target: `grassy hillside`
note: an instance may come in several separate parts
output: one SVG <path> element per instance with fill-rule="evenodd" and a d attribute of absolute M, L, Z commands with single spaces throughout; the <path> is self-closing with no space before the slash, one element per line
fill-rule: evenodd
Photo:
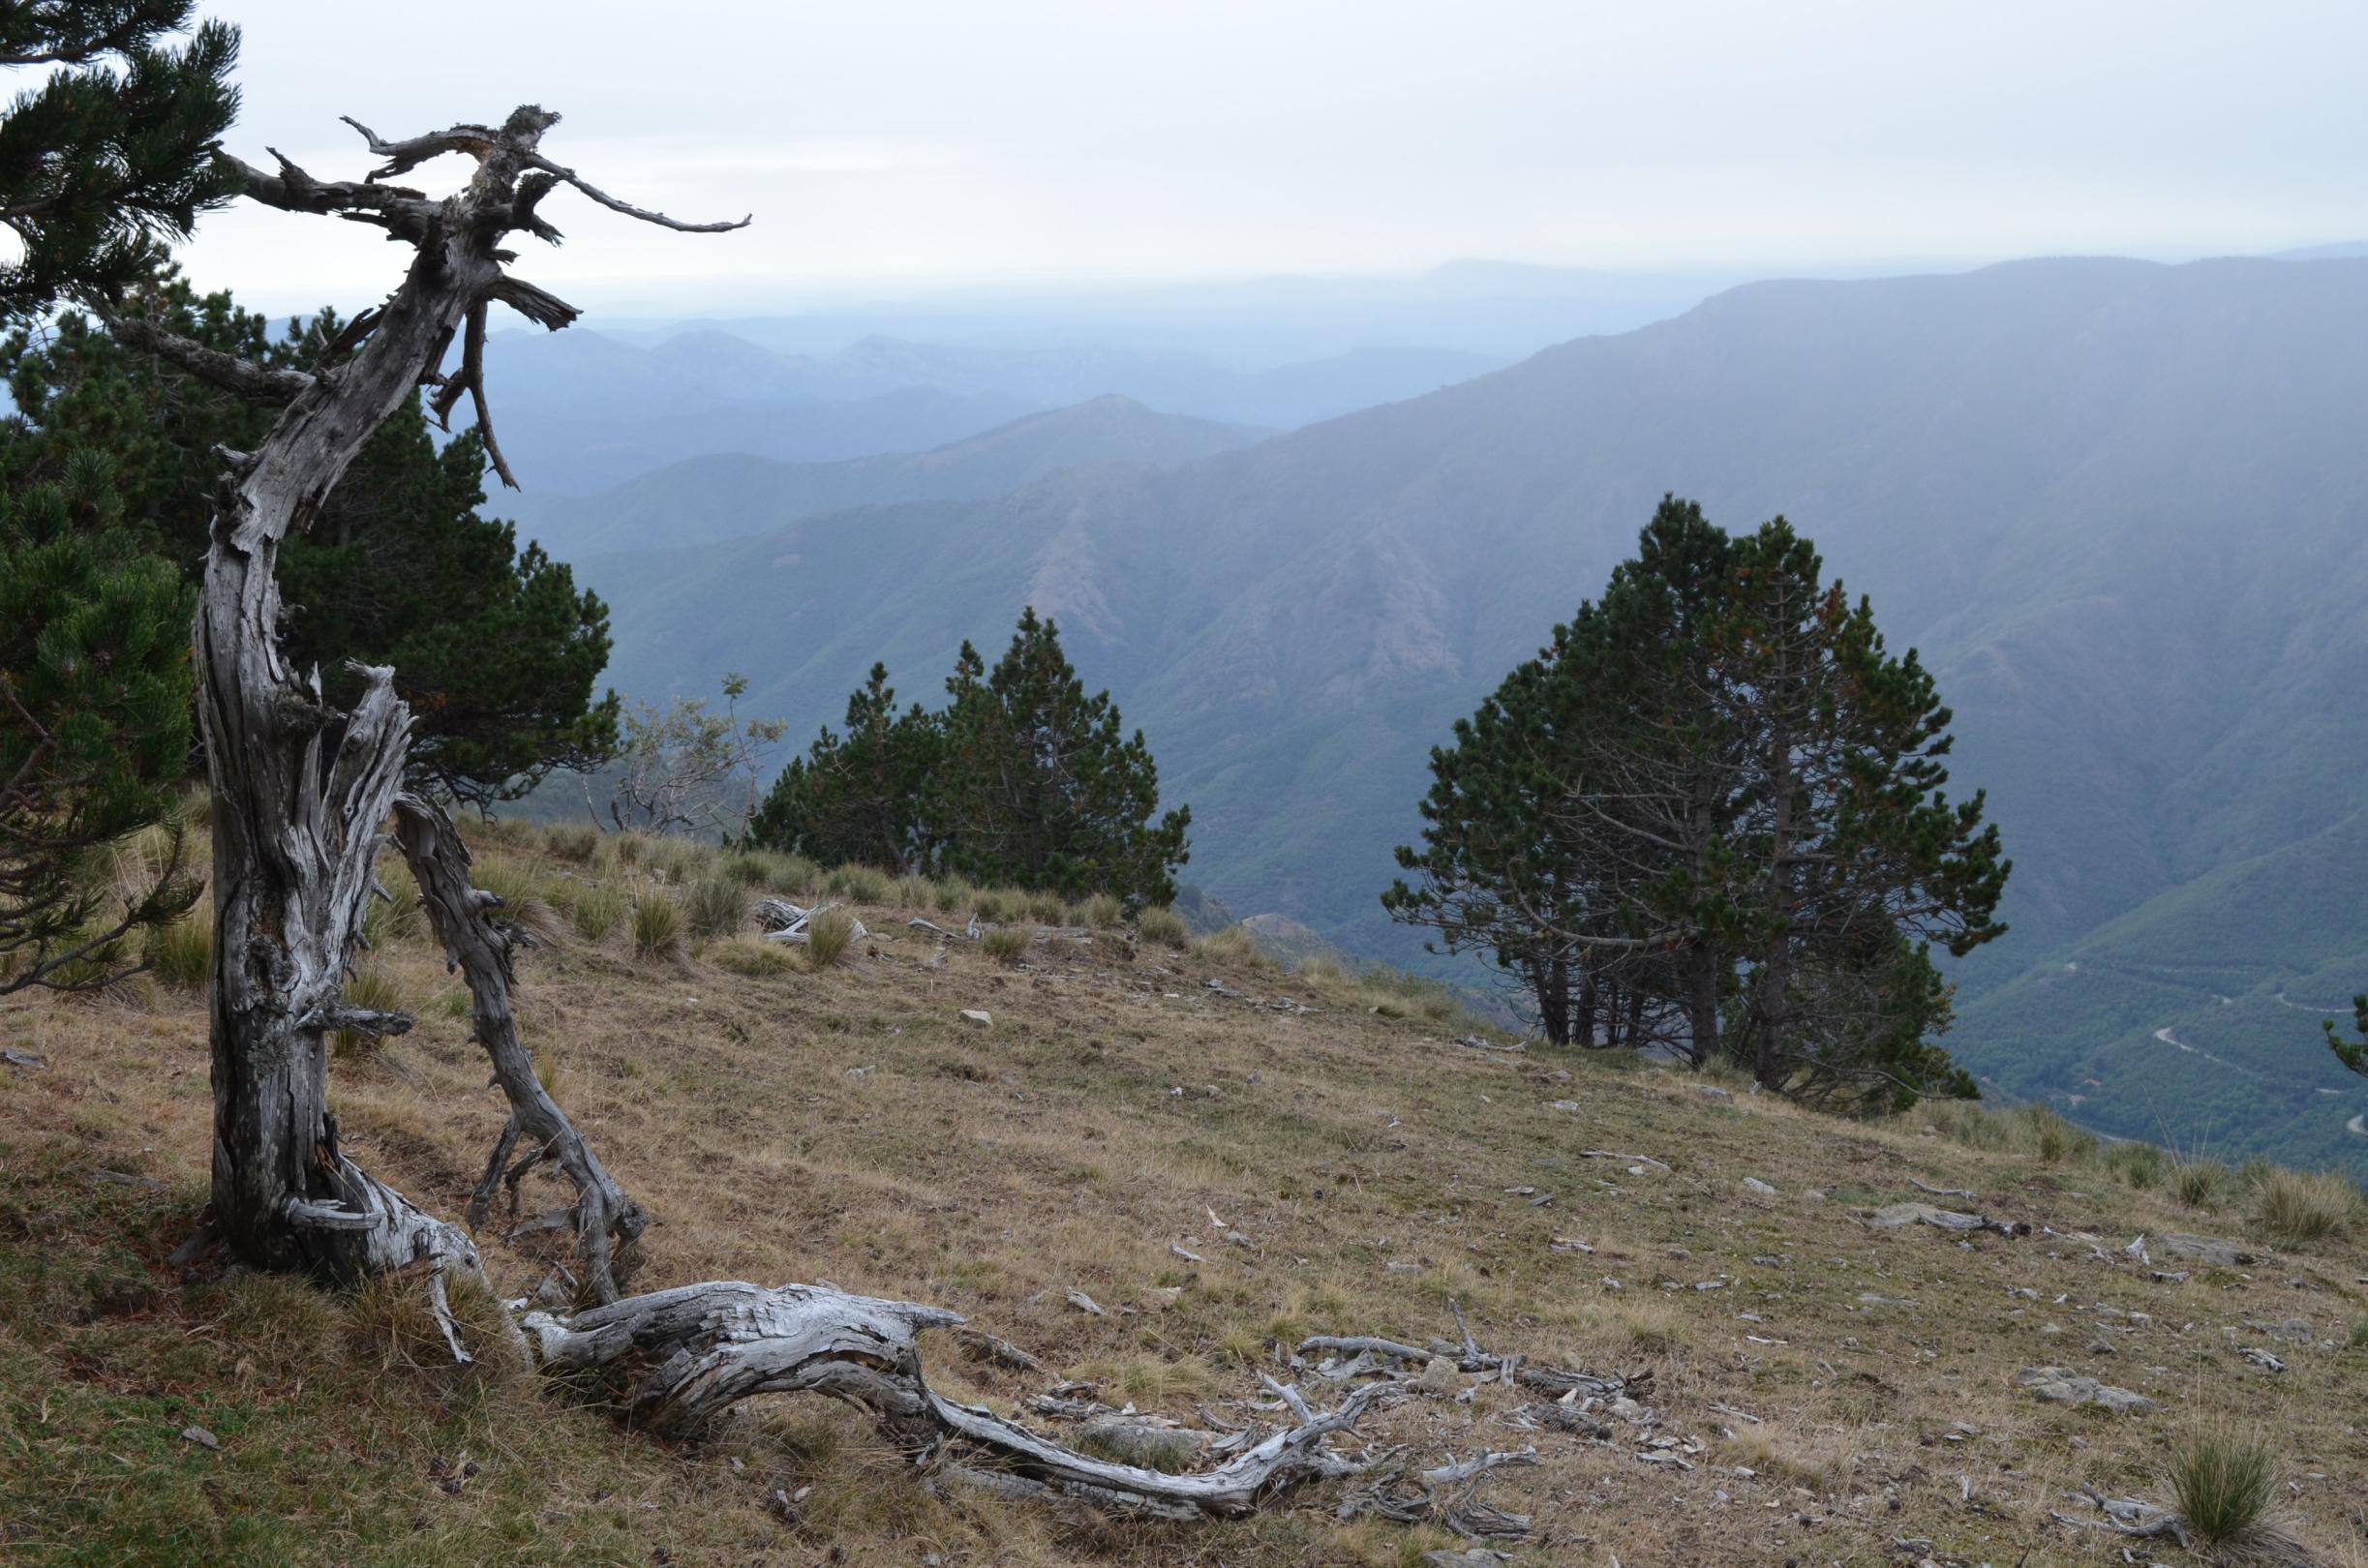
<path fill-rule="evenodd" d="M 1032 1375 L 966 1362 L 951 1335 L 924 1342 L 944 1387 L 1010 1411 L 1063 1378 L 1091 1383 L 1095 1400 L 1197 1423 L 1275 1420 L 1260 1372 L 1333 1397 L 1290 1348 L 1317 1332 L 1453 1337 L 1452 1303 L 1491 1349 L 1653 1381 L 1600 1437 L 1556 1427 L 1533 1395 L 1458 1375 L 1371 1420 L 1365 1434 L 1421 1463 L 1534 1444 L 1540 1462 L 1491 1476 L 1480 1498 L 1534 1520 L 1516 1563 L 2107 1563 L 2117 1542 L 2053 1523 L 2050 1511 L 2095 1517 L 2075 1487 L 2145 1495 L 2177 1438 L 2236 1420 L 2275 1432 L 2290 1527 L 2330 1563 L 2363 1560 L 2368 1249 L 2356 1192 L 2102 1146 L 2049 1117 L 1958 1112 L 1855 1126 L 1631 1063 L 1454 1045 L 1473 1026 L 1434 989 L 1318 964 L 1287 977 L 1231 934 L 1184 950 L 1012 897 L 660 846 L 508 829 L 480 845 L 480 879 L 553 936 L 521 969 L 523 1027 L 544 1073 L 625 1185 L 658 1214 L 642 1288 L 712 1277 L 810 1281 L 950 1306 L 1042 1360 Z M 498 1354 L 468 1378 L 443 1368 L 412 1282 L 344 1295 L 239 1273 L 180 1279 L 166 1260 L 201 1207 L 210 1112 L 202 1007 L 189 991 L 149 980 L 106 999 L 0 1002 L 0 1043 L 43 1066 L 0 1066 L 0 1558 L 38 1563 L 1418 1564 L 1445 1534 L 1340 1517 L 1336 1482 L 1241 1523 L 1183 1527 L 934 1492 L 855 1414 L 814 1400 L 759 1403 L 708 1441 L 672 1447 L 618 1431 L 586 1389 L 543 1384 Z M 501 1118 L 441 958 L 400 908 L 381 916 L 369 972 L 420 1019 L 412 1035 L 334 1062 L 335 1109 L 356 1158 L 413 1196 L 455 1214 Z M 728 880 L 740 898 L 762 890 L 852 899 L 874 934 L 822 973 L 738 928 L 642 957 L 627 906 Z M 2133 1416 L 2040 1402 L 2014 1373 L 2063 1365 L 2160 1402 Z M 1870 1227 L 1867 1213 L 1924 1200 L 2049 1227 L 2029 1237 Z M 1031 938 L 1013 964 L 906 925 L 982 908 Z M 2176 1262 L 2164 1232 L 2241 1237 L 2251 1262 Z M 497 1289 L 524 1292 L 540 1274 L 531 1250 L 486 1237 Z"/>
<path fill-rule="evenodd" d="M 2368 643 L 2356 631 L 2368 591 L 2368 456 L 2353 412 L 2368 404 L 2368 262 L 2053 260 L 1944 277 L 1747 286 L 1641 331 L 1565 344 L 1501 373 L 1164 471 L 1071 473 L 992 500 L 880 508 L 704 550 L 583 563 L 616 612 L 619 683 L 639 693 L 706 689 L 725 668 L 752 676 L 751 700 L 810 734 L 880 657 L 910 692 L 932 692 L 961 637 L 998 644 L 1024 602 L 1058 616 L 1072 658 L 1148 732 L 1169 792 L 1195 807 L 1195 877 L 1238 911 L 1282 913 L 1350 950 L 1408 953 L 1375 900 L 1394 873 L 1389 848 L 1416 832 L 1428 748 L 1604 580 L 1666 489 L 1695 498 L 1730 528 L 1788 514 L 1853 591 L 1869 592 L 1891 642 L 1919 648 L 1956 713 L 1958 785 L 1985 788 L 2017 867 L 2004 913 L 2014 931 L 1961 970 L 1969 1065 L 2022 1093 L 2069 1096 L 2121 1035 L 2043 1027 L 1988 992 L 2072 960 L 2090 934 L 2161 899 L 2211 919 L 2227 939 L 2293 969 L 2331 948 L 2368 951 L 2368 903 L 2340 891 L 2216 909 L 2207 878 L 2278 862 L 2368 808 Z M 2258 1147 L 2320 1133 L 2320 1121 L 2270 1100 L 2242 1131 Z M 2288 1074 L 2284 1044 L 2262 1036 L 2259 1070 Z"/>

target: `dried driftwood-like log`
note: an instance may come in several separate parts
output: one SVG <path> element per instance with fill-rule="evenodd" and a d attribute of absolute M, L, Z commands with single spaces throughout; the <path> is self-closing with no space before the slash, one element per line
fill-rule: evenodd
<path fill-rule="evenodd" d="M 861 1297 L 824 1286 L 708 1282 L 634 1297 L 566 1316 L 527 1310 L 520 1322 L 542 1365 L 574 1370 L 617 1369 L 632 1379 L 623 1396 L 631 1422 L 668 1434 L 697 1432 L 738 1401 L 761 1394 L 806 1391 L 830 1395 L 864 1408 L 892 1441 L 910 1454 L 938 1457 L 955 1450 L 1000 1468 L 950 1477 L 1007 1493 L 1056 1492 L 1127 1512 L 1180 1518 L 1246 1514 L 1267 1490 L 1301 1480 L 1359 1474 L 1365 1462 L 1334 1453 L 1325 1443 L 1394 1394 L 1394 1385 L 1377 1382 L 1355 1390 L 1335 1407 L 1248 1444 L 1207 1470 L 1178 1474 L 1085 1456 L 979 1407 L 951 1402 L 927 1386 L 915 1341 L 925 1328 L 958 1324 L 958 1313 L 928 1306 Z"/>

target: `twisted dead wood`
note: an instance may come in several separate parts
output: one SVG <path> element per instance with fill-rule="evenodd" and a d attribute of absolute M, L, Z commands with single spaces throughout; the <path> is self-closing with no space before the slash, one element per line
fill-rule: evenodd
<path fill-rule="evenodd" d="M 621 1369 L 639 1372 L 624 1395 L 627 1417 L 637 1427 L 676 1435 L 697 1432 L 736 1402 L 762 1394 L 815 1391 L 865 1409 L 896 1447 L 938 1463 L 953 1481 L 1010 1494 L 1050 1491 L 1125 1512 L 1182 1519 L 1246 1514 L 1270 1491 L 1295 1482 L 1361 1473 L 1367 1462 L 1332 1452 L 1325 1443 L 1397 1392 L 1389 1383 L 1367 1384 L 1327 1412 L 1311 1413 L 1205 1470 L 1178 1475 L 1083 1455 L 982 1408 L 950 1401 L 927 1386 L 915 1339 L 924 1328 L 959 1324 L 959 1313 L 929 1306 L 855 1296 L 825 1286 L 792 1284 L 771 1289 L 742 1282 L 708 1282 L 634 1297 L 566 1316 L 525 1310 L 520 1323 L 542 1365 L 572 1370 Z M 983 1473 L 951 1462 L 955 1451 L 993 1461 L 1000 1468 Z"/>

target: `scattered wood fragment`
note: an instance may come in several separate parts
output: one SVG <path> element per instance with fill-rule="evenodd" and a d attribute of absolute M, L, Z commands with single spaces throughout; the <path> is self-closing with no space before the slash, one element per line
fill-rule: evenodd
<path fill-rule="evenodd" d="M 1664 1173 L 1672 1173 L 1672 1167 L 1662 1161 L 1644 1155 L 1603 1150 L 1590 1150 L 1580 1151 L 1581 1158 L 1611 1161 L 1623 1163 L 1647 1165 L 1657 1169 Z"/>
<path fill-rule="evenodd" d="M 821 904 L 808 909 L 777 897 L 767 897 L 759 900 L 756 906 L 757 920 L 765 927 L 763 941 L 801 944 L 809 941 L 811 921 L 838 906 L 832 903 Z M 862 921 L 851 918 L 853 940 L 864 940 L 870 934 Z"/>
<path fill-rule="evenodd" d="M 1978 1201 L 1978 1194 L 1968 1190 L 1948 1189 L 1931 1186 L 1915 1177 L 1909 1177 L 1910 1185 L 1928 1195 L 1964 1198 L 1969 1201 Z"/>

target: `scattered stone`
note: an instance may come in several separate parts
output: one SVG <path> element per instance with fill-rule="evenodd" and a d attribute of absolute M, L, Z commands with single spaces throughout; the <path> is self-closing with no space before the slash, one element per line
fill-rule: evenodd
<path fill-rule="evenodd" d="M 2168 1233 L 2152 1237 L 2148 1245 L 2151 1252 L 2185 1259 L 2208 1267 L 2231 1268 L 2254 1265 L 2260 1260 L 2259 1254 L 2231 1241 L 2212 1237 Z"/>
<path fill-rule="evenodd" d="M 1771 1185 L 1755 1177 L 1745 1177 L 1741 1184 L 1746 1191 L 1764 1196 L 1776 1196 L 1776 1190 Z"/>
<path fill-rule="evenodd" d="M 2017 1384 L 2031 1391 L 2041 1402 L 2075 1405 L 2093 1404 L 2116 1414 L 2142 1413 L 2156 1408 L 2156 1402 L 2133 1391 L 2110 1385 L 2061 1367 L 2024 1368 L 2014 1376 Z"/>
<path fill-rule="evenodd" d="M 183 1429 L 178 1434 L 181 1439 L 212 1451 L 220 1451 L 222 1445 L 217 1436 L 202 1426 L 192 1425 Z"/>
<path fill-rule="evenodd" d="M 1550 1108 L 1560 1111 L 1572 1112 L 1577 1112 L 1581 1108 L 1577 1101 L 1568 1100 L 1562 1100 L 1551 1102 Z"/>
<path fill-rule="evenodd" d="M 991 1014 L 984 1010 L 965 1009 L 961 1010 L 960 1015 L 964 1020 L 984 1026 L 991 1026 Z"/>

